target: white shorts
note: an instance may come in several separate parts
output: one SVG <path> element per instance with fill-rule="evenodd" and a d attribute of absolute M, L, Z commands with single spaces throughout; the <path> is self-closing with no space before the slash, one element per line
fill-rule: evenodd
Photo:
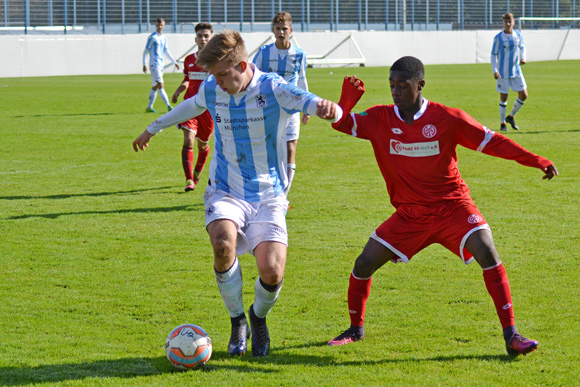
<path fill-rule="evenodd" d="M 523 74 L 513 78 L 501 78 L 497 79 L 497 84 L 496 88 L 498 92 L 504 94 L 508 94 L 510 87 L 514 91 L 519 92 L 528 89 Z"/>
<path fill-rule="evenodd" d="M 300 117 L 301 113 L 297 112 L 299 113 L 292 114 L 289 119 L 287 129 L 287 133 L 286 140 L 287 142 L 291 141 L 298 140 L 299 136 L 300 128 Z"/>
<path fill-rule="evenodd" d="M 205 212 L 205 219 L 206 227 L 215 220 L 226 219 L 233 221 L 237 225 L 238 233 L 236 244 L 236 254 L 241 255 L 247 252 L 252 254 L 257 245 L 266 241 L 273 241 L 282 243 L 288 246 L 288 237 L 285 216 L 288 204 L 286 196 L 282 194 L 274 198 L 252 203 L 236 198 L 217 188 L 208 185 L 204 194 Z"/>
<path fill-rule="evenodd" d="M 163 76 L 163 68 L 150 67 L 150 71 L 152 83 L 152 86 L 154 86 L 158 83 L 164 83 Z"/>

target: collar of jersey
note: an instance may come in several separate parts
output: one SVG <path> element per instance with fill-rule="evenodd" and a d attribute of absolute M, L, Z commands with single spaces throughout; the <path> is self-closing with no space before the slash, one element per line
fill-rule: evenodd
<path fill-rule="evenodd" d="M 414 120 L 415 121 L 421 117 L 425 112 L 427 108 L 428 104 L 429 101 L 427 99 L 423 98 L 422 106 L 421 106 L 420 110 L 416 113 L 415 114 L 413 118 Z M 394 109 L 395 113 L 399 120 L 404 121 L 401 117 L 399 111 L 398 107 L 395 104 Z"/>

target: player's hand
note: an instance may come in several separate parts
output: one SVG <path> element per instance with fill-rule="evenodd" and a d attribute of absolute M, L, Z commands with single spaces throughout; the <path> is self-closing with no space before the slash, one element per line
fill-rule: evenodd
<path fill-rule="evenodd" d="M 543 179 L 547 179 L 550 180 L 554 177 L 559 175 L 559 174 L 555 166 L 556 165 L 551 165 L 546 168 L 542 170 L 546 173 L 543 177 Z"/>
<path fill-rule="evenodd" d="M 334 102 L 327 100 L 322 99 L 324 100 L 320 100 L 317 104 L 317 109 L 316 113 L 318 117 L 323 118 L 321 119 L 331 120 L 335 119 L 337 110 L 337 106 Z"/>
<path fill-rule="evenodd" d="M 302 125 L 306 125 L 308 123 L 309 119 L 310 116 L 307 114 L 303 113 L 302 116 L 302 117 L 301 121 Z"/>
<path fill-rule="evenodd" d="M 176 92 L 175 92 L 172 97 L 171 102 L 175 104 L 176 103 L 178 102 L 178 98 L 180 93 Z"/>
<path fill-rule="evenodd" d="M 175 63 L 175 66 L 177 70 L 180 70 L 180 66 L 179 63 Z"/>
<path fill-rule="evenodd" d="M 147 73 L 147 66 L 143 66 L 143 73 Z"/>
<path fill-rule="evenodd" d="M 139 152 L 139 149 L 143 151 L 148 147 L 148 143 L 153 136 L 153 134 L 149 133 L 146 129 L 142 134 L 133 141 L 133 148 L 135 152 Z"/>
<path fill-rule="evenodd" d="M 528 62 L 524 59 L 521 59 L 520 61 L 520 65 L 524 65 Z"/>
<path fill-rule="evenodd" d="M 354 75 L 350 77 L 347 75 L 346 77 L 345 75 L 345 80 L 349 80 L 350 84 L 351 84 L 359 91 L 364 91 L 364 84 L 362 80 L 358 79 Z"/>
<path fill-rule="evenodd" d="M 498 73 L 500 72 L 495 72 L 494 75 L 494 79 L 496 79 L 496 80 L 501 78 L 500 74 Z"/>

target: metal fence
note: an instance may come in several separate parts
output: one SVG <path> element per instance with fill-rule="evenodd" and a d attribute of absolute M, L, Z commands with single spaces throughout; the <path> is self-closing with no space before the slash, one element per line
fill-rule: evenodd
<path fill-rule="evenodd" d="M 200 21 L 211 21 L 217 29 L 230 28 L 242 31 L 269 31 L 272 18 L 279 11 L 287 11 L 292 14 L 294 31 L 339 30 L 453 30 L 502 29 L 501 15 L 511 11 L 517 18 L 524 17 L 534 19 L 519 21 L 522 29 L 547 29 L 580 28 L 580 0 L 348 0 L 296 0 L 292 1 L 272 0 L 0 0 L 0 34 L 114 34 L 141 33 L 153 31 L 156 17 L 163 17 L 167 22 L 166 33 L 193 33 L 193 26 Z"/>

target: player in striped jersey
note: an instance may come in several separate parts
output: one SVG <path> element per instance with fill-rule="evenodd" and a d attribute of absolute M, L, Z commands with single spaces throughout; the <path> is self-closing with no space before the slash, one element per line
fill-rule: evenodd
<path fill-rule="evenodd" d="M 486 128 L 463 111 L 426 100 L 421 93 L 425 85 L 423 65 L 419 59 L 405 56 L 396 61 L 390 69 L 389 82 L 394 105 L 376 105 L 359 114 L 349 113 L 364 93 L 362 82 L 354 77 L 345 79 L 339 103 L 344 113 L 343 119 L 332 126 L 339 131 L 371 142 L 380 171 L 386 183 L 391 203 L 396 209 L 395 213 L 379 226 L 371 236 L 355 263 L 349 279 L 348 304 L 351 327 L 327 343 L 332 346 L 346 345 L 364 338 L 364 315 L 374 272 L 388 262 L 408 262 L 417 253 L 433 243 L 441 244 L 468 264 L 475 260 L 483 270 L 483 281 L 492 299 L 502 327 L 507 353 L 515 355 L 535 351 L 539 342 L 521 336 L 516 329 L 508 276 L 495 247 L 490 228 L 471 198 L 468 187 L 459 174 L 456 149 L 458 145 L 490 155 L 516 161 L 523 165 L 540 169 L 544 174 L 543 179 L 551 179 L 559 173 L 551 161 L 528 151 L 510 139 Z"/>
<path fill-rule="evenodd" d="M 507 13 L 502 16 L 504 30 L 496 35 L 494 38 L 491 55 L 491 63 L 494 77 L 497 81 L 496 89 L 500 94 L 499 112 L 500 114 L 500 130 L 507 131 L 506 121 L 514 130 L 519 130 L 514 118 L 516 114 L 523 106 L 528 96 L 527 87 L 525 79 L 520 66 L 526 64 L 526 51 L 523 39 L 520 32 L 513 29 L 514 23 L 514 17 L 512 13 Z M 510 88 L 518 93 L 518 96 L 509 115 L 506 117 L 508 94 Z"/>
<path fill-rule="evenodd" d="M 201 115 L 184 122 L 176 126 L 183 131 L 184 137 L 184 141 L 181 153 L 182 157 L 182 164 L 186 180 L 185 192 L 194 190 L 199 181 L 199 177 L 205 165 L 210 150 L 209 145 L 209 141 L 213 132 L 214 124 L 209 112 L 205 112 Z M 197 53 L 194 53 L 187 56 L 184 61 L 184 78 L 172 96 L 172 102 L 177 103 L 180 94 L 186 90 L 184 100 L 192 97 L 197 93 L 202 82 L 207 78 L 208 74 L 204 69 L 196 65 Z M 213 33 L 213 28 L 211 24 L 203 22 L 197 24 L 195 27 L 196 36 L 195 40 L 198 46 L 200 51 L 211 38 Z M 193 161 L 193 148 L 197 138 L 198 157 L 194 170 Z"/>
<path fill-rule="evenodd" d="M 172 109 L 167 95 L 164 88 L 163 71 L 164 73 L 164 55 L 167 55 L 178 71 L 181 68 L 169 51 L 166 37 L 162 34 L 165 27 L 165 20 L 162 18 L 157 18 L 156 23 L 156 31 L 151 34 L 148 38 L 145 49 L 143 53 L 143 72 L 147 74 L 147 54 L 149 54 L 149 65 L 151 72 L 152 87 L 149 94 L 149 101 L 146 110 L 147 113 L 155 112 L 153 106 L 158 92 L 169 111 Z"/>
<path fill-rule="evenodd" d="M 290 41 L 290 37 L 293 31 L 291 14 L 287 12 L 280 12 L 274 16 L 272 23 L 272 31 L 275 37 L 275 42 L 267 45 L 261 46 L 255 56 L 253 62 L 261 71 L 266 72 L 275 73 L 281 76 L 290 84 L 295 85 L 304 90 L 308 91 L 308 86 L 305 73 L 306 67 L 306 53 L 300 48 L 292 45 Z M 298 112 L 291 119 L 288 125 L 287 132 L 288 162 L 288 176 L 289 182 L 286 188 L 286 194 L 288 194 L 294 175 L 296 167 L 296 163 L 295 159 L 300 127 L 300 122 L 304 125 L 308 122 L 309 116 L 303 113 L 301 121 Z"/>
<path fill-rule="evenodd" d="M 220 293 L 230 316 L 232 328 L 228 351 L 232 356 L 246 353 L 248 338 L 252 336 L 252 352 L 254 356 L 265 356 L 269 353 L 270 339 L 265 317 L 276 303 L 282 284 L 286 259 L 288 239 L 285 217 L 288 202 L 284 191 L 288 183 L 286 172 L 287 157 L 286 128 L 291 115 L 301 111 L 334 122 L 341 118 L 343 112 L 338 105 L 287 83 L 278 74 L 264 73 L 251 64 L 241 35 L 235 31 L 226 31 L 214 36 L 198 54 L 197 64 L 208 70 L 211 75 L 201 85 L 198 93 L 152 123 L 133 143 L 134 151 L 145 149 L 153 135 L 170 126 L 209 111 L 215 123 L 215 136 L 214 155 L 210 164 L 210 180 L 204 196 L 207 229 L 214 252 L 214 267 Z M 244 311 L 241 266 L 236 256 L 249 251 L 255 256 L 259 274 L 254 286 L 255 294 L 254 302 L 249 309 L 251 335 Z"/>

